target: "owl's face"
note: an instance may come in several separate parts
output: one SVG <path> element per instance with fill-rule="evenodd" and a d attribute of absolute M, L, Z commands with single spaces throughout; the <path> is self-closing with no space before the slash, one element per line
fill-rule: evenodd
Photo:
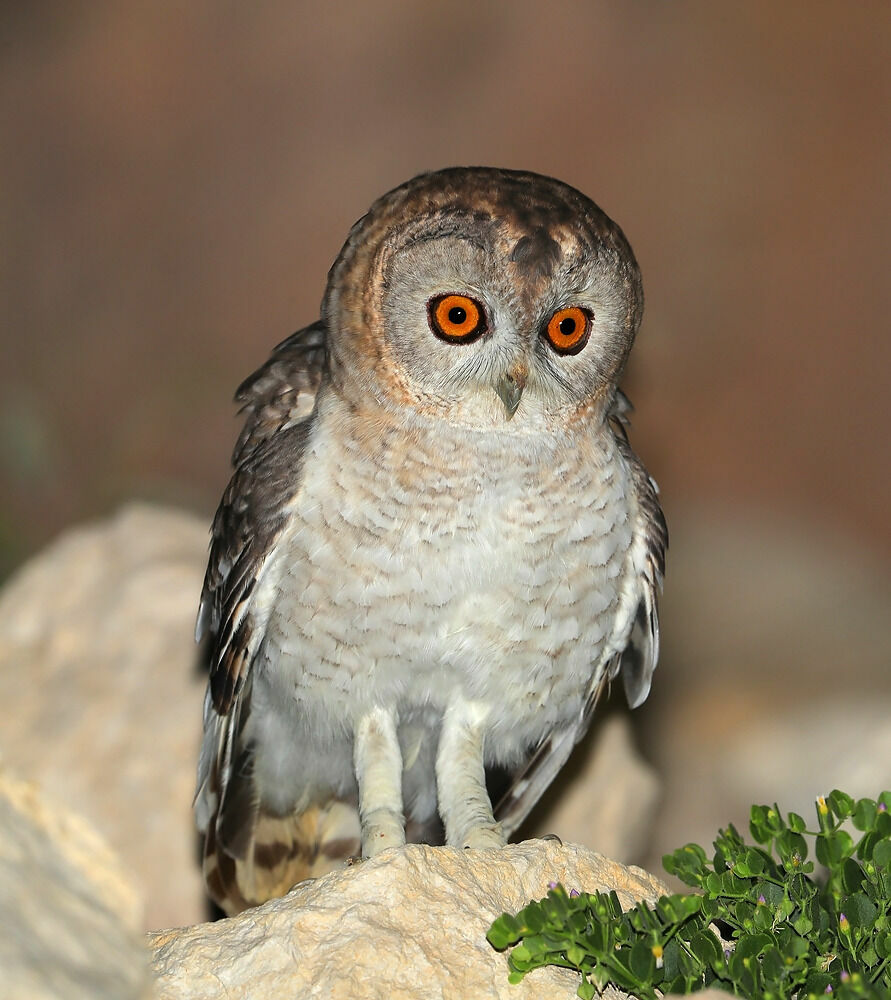
<path fill-rule="evenodd" d="M 355 228 L 333 270 L 324 309 L 330 328 L 333 377 L 349 388 L 424 415 L 482 428 L 491 427 L 514 433 L 603 408 L 609 399 L 639 324 L 642 302 L 639 270 L 621 231 L 587 198 L 557 181 L 535 175 L 481 168 L 442 171 L 417 178 L 381 199 Z"/>

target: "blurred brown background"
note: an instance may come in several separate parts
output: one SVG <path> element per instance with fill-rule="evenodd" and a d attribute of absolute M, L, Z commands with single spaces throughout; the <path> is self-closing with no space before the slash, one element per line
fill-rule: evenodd
<path fill-rule="evenodd" d="M 103 512 L 132 495 L 178 500 L 208 513 L 222 489 L 236 428 L 229 400 L 237 383 L 288 333 L 316 317 L 328 267 L 352 223 L 379 194 L 421 170 L 457 163 L 498 164 L 557 175 L 589 194 L 623 225 L 643 268 L 648 309 L 627 384 L 638 406 L 634 440 L 659 480 L 670 512 L 692 503 L 777 510 L 840 530 L 852 543 L 889 553 L 891 539 L 888 417 L 891 193 L 891 10 L 886 0 L 861 3 L 688 2 L 444 4 L 407 2 L 325 4 L 121 3 L 3 4 L 0 91 L 0 216 L 2 220 L 0 422 L 0 513 L 7 560 L 19 559 L 72 521 Z"/>
<path fill-rule="evenodd" d="M 237 426 L 230 401 L 235 387 L 289 332 L 316 318 L 327 270 L 351 225 L 376 196 L 420 171 L 452 164 L 493 164 L 554 174 L 585 191 L 622 225 L 642 265 L 648 308 L 625 386 L 638 406 L 632 439 L 660 484 L 673 533 L 665 605 L 666 658 L 642 723 L 677 727 L 650 755 L 667 761 L 682 726 L 692 754 L 723 768 L 714 748 L 732 733 L 756 730 L 774 708 L 799 733 L 809 726 L 793 714 L 807 698 L 853 696 L 873 705 L 889 694 L 888 557 L 891 553 L 888 317 L 891 313 L 891 7 L 886 0 L 733 4 L 656 0 L 426 4 L 404 0 L 339 4 L 210 2 L 121 4 L 93 1 L 1 5 L 0 12 L 0 339 L 0 550 L 6 571 L 71 523 L 110 511 L 132 496 L 181 503 L 209 519 L 225 481 Z M 863 738 L 870 725 L 855 713 L 838 734 Z M 781 748 L 779 722 L 758 740 Z"/>

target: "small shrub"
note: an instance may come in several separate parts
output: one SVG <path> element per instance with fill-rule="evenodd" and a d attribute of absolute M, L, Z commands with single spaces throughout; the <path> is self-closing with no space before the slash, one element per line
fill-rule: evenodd
<path fill-rule="evenodd" d="M 856 801 L 839 790 L 817 800 L 817 830 L 808 830 L 804 818 L 792 812 L 784 819 L 778 807 L 753 806 L 749 828 L 756 846 L 748 845 L 732 825 L 718 833 L 711 861 L 703 848 L 693 843 L 663 857 L 665 869 L 701 892 L 663 896 L 651 907 L 643 903 L 623 913 L 615 893 L 581 893 L 556 885 L 543 900 L 531 903 L 516 915 L 503 914 L 494 921 L 486 937 L 497 950 L 512 949 L 508 957 L 510 982 L 518 982 L 532 969 L 552 964 L 581 972 L 578 996 L 590 1000 L 609 983 L 645 1000 L 655 1000 L 662 993 L 692 993 L 710 985 L 739 996 L 769 1000 L 833 996 L 839 1000 L 891 997 L 891 792 Z M 808 840 L 813 841 L 815 859 L 826 869 L 823 877 L 813 878 L 814 862 L 808 859 Z M 851 825 L 861 835 L 855 840 L 842 824 Z"/>

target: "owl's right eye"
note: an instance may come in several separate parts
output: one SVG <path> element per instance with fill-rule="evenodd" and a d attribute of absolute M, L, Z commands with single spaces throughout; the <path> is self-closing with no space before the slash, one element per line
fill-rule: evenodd
<path fill-rule="evenodd" d="M 468 296 L 450 293 L 432 298 L 428 303 L 428 318 L 431 329 L 436 336 L 449 342 L 469 343 L 487 331 L 486 315 L 482 305 Z"/>

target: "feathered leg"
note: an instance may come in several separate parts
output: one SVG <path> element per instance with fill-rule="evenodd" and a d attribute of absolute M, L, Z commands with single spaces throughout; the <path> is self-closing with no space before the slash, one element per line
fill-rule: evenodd
<path fill-rule="evenodd" d="M 359 811 L 362 833 L 362 856 L 369 859 L 387 848 L 404 845 L 405 837 L 402 792 L 402 756 L 398 738 L 395 712 L 377 707 L 361 717 L 355 729 L 354 764 L 359 790 Z"/>
<path fill-rule="evenodd" d="M 444 714 L 436 762 L 436 773 L 440 813 L 445 827 L 446 841 L 449 845 L 470 848 L 491 848 L 503 846 L 506 842 L 500 823 L 496 822 L 486 787 L 483 752 L 484 748 L 484 724 L 489 710 L 477 703 L 458 697 L 451 701 Z"/>

